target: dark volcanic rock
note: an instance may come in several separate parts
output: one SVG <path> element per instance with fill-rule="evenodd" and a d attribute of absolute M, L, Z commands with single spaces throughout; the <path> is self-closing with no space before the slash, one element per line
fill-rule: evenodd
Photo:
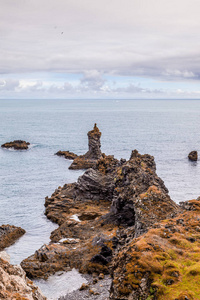
<path fill-rule="evenodd" d="M 19 140 L 15 140 L 15 141 L 3 144 L 3 145 L 0 146 L 3 148 L 12 148 L 16 150 L 27 150 L 29 145 L 30 145 L 30 143 L 25 141 Z"/>
<path fill-rule="evenodd" d="M 88 145 L 89 149 L 87 153 L 76 158 L 74 160 L 69 169 L 87 169 L 95 166 L 98 159 L 100 158 L 101 154 L 101 149 L 100 151 L 101 145 L 100 141 L 101 133 L 96 124 L 96 122 L 93 129 L 94 130 L 89 131 L 88 134 Z"/>
<path fill-rule="evenodd" d="M 198 157 L 198 152 L 196 151 L 191 151 L 188 156 L 189 160 L 193 161 L 197 161 Z"/>
<path fill-rule="evenodd" d="M 72 152 L 66 151 L 57 151 L 59 152 L 55 153 L 55 155 L 60 156 L 64 156 L 66 159 L 73 160 L 78 156 Z"/>
<path fill-rule="evenodd" d="M 157 176 L 156 171 L 156 166 L 153 157 L 147 154 L 143 155 L 140 155 L 137 150 L 133 150 L 131 155 L 130 160 L 117 169 L 115 180 L 115 186 L 110 213 L 106 216 L 105 220 L 108 222 L 113 222 L 118 225 L 129 226 L 134 226 L 135 233 L 135 237 L 142 234 L 156 222 L 166 218 L 171 217 L 181 210 L 179 208 L 169 197 L 167 188 L 166 188 L 162 179 Z"/>
<path fill-rule="evenodd" d="M 25 230 L 20 227 L 13 226 L 9 225 L 4 225 L 0 226 L 0 251 L 1 251 L 5 248 L 11 245 L 20 237 L 25 233 Z"/>

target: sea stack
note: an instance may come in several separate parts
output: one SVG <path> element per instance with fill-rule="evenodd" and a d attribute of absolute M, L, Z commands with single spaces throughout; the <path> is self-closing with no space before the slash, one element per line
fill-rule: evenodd
<path fill-rule="evenodd" d="M 69 169 L 87 169 L 95 166 L 97 161 L 101 156 L 101 143 L 100 141 L 101 133 L 95 122 L 93 130 L 89 131 L 88 134 L 88 145 L 89 149 L 87 153 L 78 157 L 74 159 L 73 163 L 70 165 Z"/>

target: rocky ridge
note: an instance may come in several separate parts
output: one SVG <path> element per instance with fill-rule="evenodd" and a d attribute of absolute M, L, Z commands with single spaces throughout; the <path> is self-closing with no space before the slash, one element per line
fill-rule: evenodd
<path fill-rule="evenodd" d="M 80 177 L 76 183 L 68 184 L 58 188 L 50 198 L 46 198 L 45 205 L 46 209 L 45 214 L 51 220 L 59 224 L 59 228 L 53 231 L 51 235 L 51 243 L 42 247 L 31 256 L 23 261 L 21 265 L 30 278 L 39 277 L 45 278 L 59 270 L 68 270 L 74 267 L 83 272 L 100 272 L 109 273 L 109 266 L 116 248 L 119 241 L 117 234 L 120 230 L 120 227 L 124 228 L 129 227 L 134 237 L 138 236 L 147 231 L 155 222 L 175 215 L 180 209 L 170 198 L 167 190 L 162 180 L 156 175 L 155 168 L 155 163 L 153 157 L 149 155 L 141 155 L 135 150 L 133 151 L 129 161 L 116 159 L 112 156 L 107 156 L 103 154 L 94 167 L 89 169 Z"/>

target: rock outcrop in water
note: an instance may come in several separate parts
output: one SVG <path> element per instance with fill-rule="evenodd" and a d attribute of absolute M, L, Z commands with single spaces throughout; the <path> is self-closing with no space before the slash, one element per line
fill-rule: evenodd
<path fill-rule="evenodd" d="M 65 158 L 66 159 L 73 160 L 78 156 L 72 152 L 68 151 L 57 151 L 59 152 L 55 153 L 55 155 L 60 156 L 64 156 Z"/>
<path fill-rule="evenodd" d="M 1 145 L 2 148 L 12 148 L 16 150 L 27 150 L 29 145 L 30 145 L 30 143 L 25 141 L 19 140 L 15 140 L 12 142 L 8 142 Z"/>
<path fill-rule="evenodd" d="M 191 151 L 188 156 L 189 160 L 193 161 L 197 161 L 198 159 L 198 152 L 196 151 Z"/>
<path fill-rule="evenodd" d="M 25 230 L 20 227 L 13 226 L 9 225 L 4 225 L 0 226 L 0 251 L 1 251 L 5 248 L 11 245 L 20 237 L 25 233 Z"/>

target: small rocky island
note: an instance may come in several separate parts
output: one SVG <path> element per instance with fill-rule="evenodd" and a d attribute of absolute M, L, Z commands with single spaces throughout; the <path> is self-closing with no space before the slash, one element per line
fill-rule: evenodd
<path fill-rule="evenodd" d="M 45 213 L 48 219 L 58 224 L 58 228 L 51 233 L 51 242 L 44 245 L 28 258 L 22 261 L 21 265 L 29 278 L 46 278 L 58 271 L 67 271 L 75 267 L 82 273 L 92 274 L 94 283 L 108 274 L 111 276 L 112 282 L 109 291 L 109 299 L 137 300 L 141 299 L 168 300 L 199 299 L 200 294 L 199 283 L 200 235 L 200 198 L 182 203 L 178 205 L 170 197 L 163 181 L 156 173 L 156 165 L 153 156 L 146 154 L 142 155 L 136 150 L 132 151 L 129 161 L 124 159 L 118 160 L 111 155 L 106 155 L 100 152 L 100 132 L 96 125 L 93 130 L 88 133 L 89 143 L 89 150 L 85 155 L 75 158 L 75 166 L 86 166 L 88 160 L 92 162 L 92 167 L 88 168 L 83 175 L 79 177 L 77 182 L 68 184 L 57 188 L 51 197 L 45 197 Z M 67 295 L 66 300 L 75 299 L 73 295 Z M 88 287 L 84 286 L 80 289 L 85 291 Z M 88 297 L 93 293 L 88 291 Z"/>
<path fill-rule="evenodd" d="M 5 143 L 0 146 L 3 148 L 8 148 L 6 149 L 12 148 L 16 150 L 27 150 L 29 145 L 30 145 L 30 143 L 22 140 L 13 140 L 15 141 Z"/>

